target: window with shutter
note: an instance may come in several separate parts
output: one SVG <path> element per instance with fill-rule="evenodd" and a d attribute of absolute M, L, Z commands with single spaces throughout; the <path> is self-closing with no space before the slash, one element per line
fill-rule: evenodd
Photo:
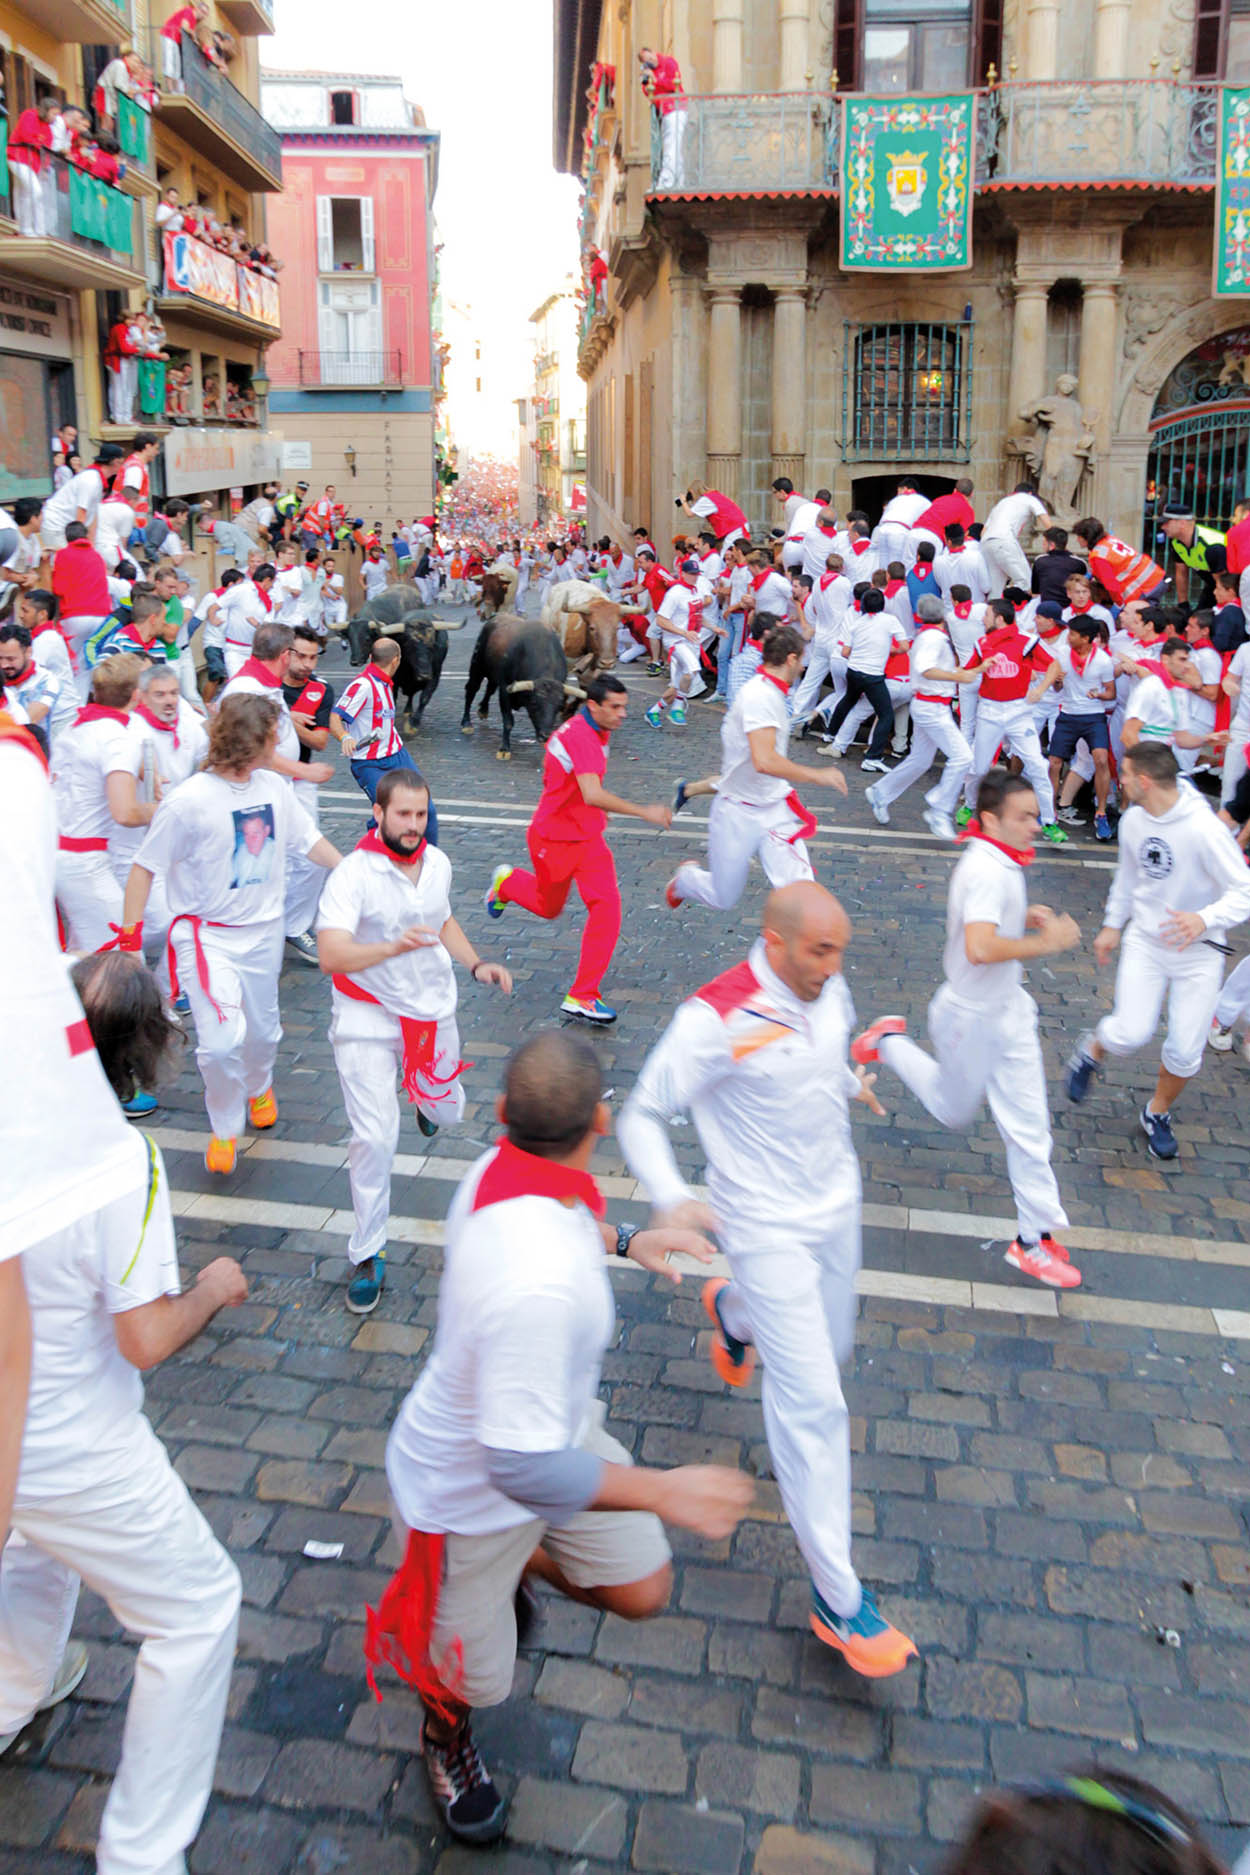
<path fill-rule="evenodd" d="M 987 72 L 992 65 L 1001 78 L 1002 74 L 1003 0 L 976 0 L 974 24 L 972 69 L 969 74 L 969 82 L 976 87 L 985 84 Z"/>
<path fill-rule="evenodd" d="M 834 66 L 837 76 L 838 91 L 858 90 L 861 84 L 864 19 L 864 0 L 836 0 L 833 42 L 834 52 Z"/>
<path fill-rule="evenodd" d="M 332 215 L 332 198 L 326 195 L 317 195 L 316 200 L 317 263 L 319 273 L 333 272 L 334 265 Z"/>
<path fill-rule="evenodd" d="M 1209 79 L 1218 78 L 1224 75 L 1229 5 L 1229 0 L 1197 0 L 1195 15 L 1193 70 L 1195 79 Z"/>
<path fill-rule="evenodd" d="M 362 255 L 361 263 L 363 272 L 370 274 L 375 271 L 374 204 L 372 197 L 366 196 L 360 199 L 360 232 Z"/>

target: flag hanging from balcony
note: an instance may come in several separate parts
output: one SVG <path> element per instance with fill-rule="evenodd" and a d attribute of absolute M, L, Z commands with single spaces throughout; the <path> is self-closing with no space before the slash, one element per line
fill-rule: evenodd
<path fill-rule="evenodd" d="M 1220 92 L 1219 142 L 1216 176 L 1215 240 L 1212 295 L 1245 297 L 1250 291 L 1250 87 L 1221 87 Z"/>
<path fill-rule="evenodd" d="M 842 145 L 841 266 L 844 270 L 930 272 L 966 269 L 972 266 L 972 202 L 975 150 L 975 93 L 944 96 L 884 97 L 845 96 Z"/>

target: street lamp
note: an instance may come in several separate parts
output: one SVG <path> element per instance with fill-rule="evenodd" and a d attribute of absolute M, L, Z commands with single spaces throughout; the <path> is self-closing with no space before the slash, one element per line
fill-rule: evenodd
<path fill-rule="evenodd" d="M 349 443 L 344 450 L 344 459 L 352 477 L 355 478 L 357 473 L 357 452 L 354 445 Z"/>

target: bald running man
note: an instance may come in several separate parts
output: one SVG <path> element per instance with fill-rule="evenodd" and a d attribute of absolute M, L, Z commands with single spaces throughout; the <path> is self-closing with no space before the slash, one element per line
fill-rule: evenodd
<path fill-rule="evenodd" d="M 763 1402 L 769 1450 L 784 1505 L 812 1579 L 810 1624 L 815 1634 L 865 1677 L 897 1674 L 917 1652 L 913 1642 L 884 1619 L 851 1562 L 851 1467 L 848 1413 L 839 1376 L 855 1340 L 855 1278 L 861 1262 L 861 1186 L 848 1109 L 857 1100 L 881 1114 L 870 1071 L 852 1069 L 847 1054 L 855 1012 L 841 971 L 852 928 L 838 900 L 814 881 L 799 881 L 774 890 L 766 901 L 761 934 L 746 960 L 706 985 L 682 1005 L 647 1061 L 617 1125 L 623 1155 L 655 1207 L 657 1226 L 716 1231 L 733 1275 L 708 1281 L 702 1296 L 715 1333 L 710 1354 L 719 1376 L 734 1387 L 748 1381 L 758 1352 L 764 1363 Z M 707 1158 L 711 1208 L 699 1203 L 677 1167 L 668 1132 L 669 1121 L 689 1110 Z"/>

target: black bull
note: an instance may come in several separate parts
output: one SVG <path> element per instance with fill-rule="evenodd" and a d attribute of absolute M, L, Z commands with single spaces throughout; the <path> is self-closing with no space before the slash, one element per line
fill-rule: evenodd
<path fill-rule="evenodd" d="M 512 727 L 517 707 L 526 709 L 540 745 L 545 742 L 568 709 L 586 694 L 568 678 L 566 657 L 557 636 L 543 624 L 525 622 L 515 615 L 502 614 L 482 627 L 472 653 L 460 731 L 471 734 L 470 712 L 479 688 L 486 685 L 478 711 L 480 719 L 486 719 L 492 692 L 498 691 L 503 734 L 497 759 L 510 760 Z"/>
<path fill-rule="evenodd" d="M 402 727 L 414 732 L 419 729 L 427 706 L 438 687 L 448 648 L 447 623 L 434 623 L 428 612 L 404 605 L 399 588 L 393 588 L 365 606 L 349 623 L 348 634 L 352 666 L 363 665 L 379 635 L 393 639 L 402 654 L 393 680 L 397 700 L 405 699 Z"/>

